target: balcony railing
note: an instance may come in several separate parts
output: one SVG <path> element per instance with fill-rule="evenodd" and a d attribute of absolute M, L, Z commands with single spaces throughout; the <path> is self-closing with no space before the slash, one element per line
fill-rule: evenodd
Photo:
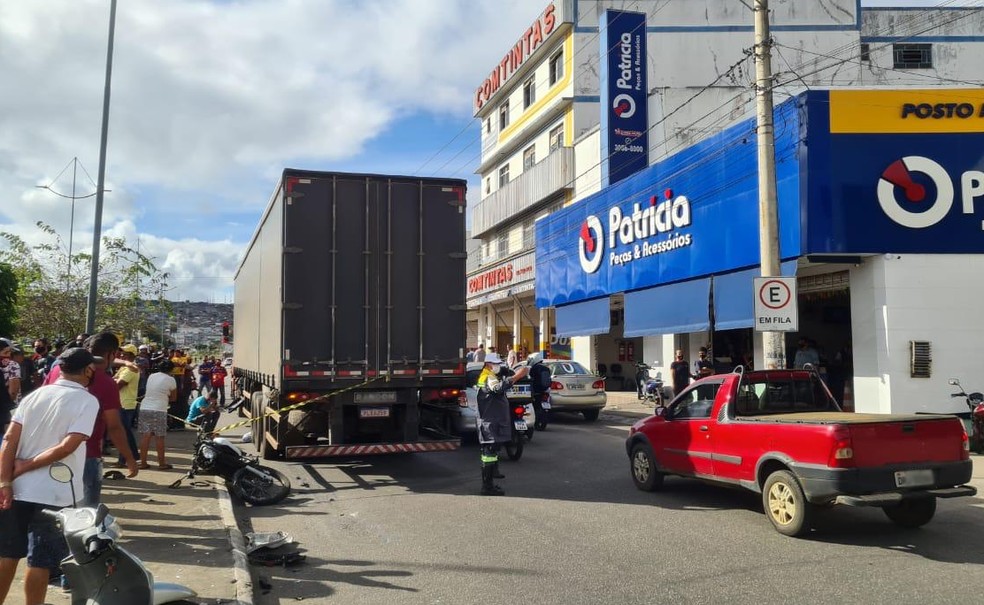
<path fill-rule="evenodd" d="M 474 206 L 472 217 L 472 237 L 477 237 L 556 194 L 561 191 L 573 188 L 575 173 L 573 147 L 561 147 Z"/>

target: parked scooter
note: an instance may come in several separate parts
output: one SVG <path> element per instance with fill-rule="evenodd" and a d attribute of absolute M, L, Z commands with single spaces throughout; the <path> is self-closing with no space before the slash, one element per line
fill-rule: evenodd
<path fill-rule="evenodd" d="M 184 601 L 198 595 L 192 589 L 176 584 L 155 582 L 151 573 L 138 558 L 117 544 L 122 534 L 120 526 L 103 503 L 94 508 L 76 508 L 74 486 L 72 486 L 73 507 L 45 513 L 54 519 L 63 533 L 71 555 L 61 562 L 61 568 L 69 583 L 72 605 L 158 605 Z M 49 469 L 50 476 L 56 481 L 72 485 L 73 471 L 63 462 L 55 462 Z"/>
<path fill-rule="evenodd" d="M 656 371 L 653 376 L 653 367 L 643 362 L 636 362 L 637 374 L 636 372 L 637 392 L 638 398 L 657 407 L 662 407 L 664 404 L 664 384 L 661 372 Z"/>
<path fill-rule="evenodd" d="M 972 433 L 970 437 L 970 445 L 973 451 L 979 454 L 984 453 L 984 395 L 980 392 L 966 393 L 960 383 L 958 379 L 950 379 L 949 384 L 958 388 L 960 392 L 951 394 L 951 398 L 956 397 L 963 397 L 970 411 L 971 417 Z"/>
<path fill-rule="evenodd" d="M 221 437 L 214 437 L 203 429 L 199 429 L 191 468 L 187 474 L 170 485 L 171 489 L 178 487 L 184 479 L 190 479 L 201 473 L 218 475 L 230 483 L 234 493 L 248 503 L 255 505 L 266 505 L 280 502 L 288 496 L 291 490 L 289 478 L 275 469 L 260 465 L 257 458 L 247 454 L 228 439 Z"/>

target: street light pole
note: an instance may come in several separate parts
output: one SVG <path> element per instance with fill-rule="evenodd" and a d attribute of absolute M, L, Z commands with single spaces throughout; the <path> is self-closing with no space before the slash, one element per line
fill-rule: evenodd
<path fill-rule="evenodd" d="M 756 91 L 759 210 L 759 228 L 761 275 L 765 277 L 779 276 L 781 272 L 779 243 L 775 159 L 771 57 L 771 39 L 769 25 L 769 0 L 754 0 Z M 763 332 L 763 358 L 766 369 L 785 367 L 785 345 L 783 332 Z"/>
<path fill-rule="evenodd" d="M 86 327 L 86 333 L 94 333 L 97 298 L 100 244 L 106 157 L 110 97 L 116 10 L 117 0 L 111 0 L 111 5 L 106 69 L 101 134 L 100 154 L 97 183 L 95 215 L 89 292 L 88 297 Z"/>

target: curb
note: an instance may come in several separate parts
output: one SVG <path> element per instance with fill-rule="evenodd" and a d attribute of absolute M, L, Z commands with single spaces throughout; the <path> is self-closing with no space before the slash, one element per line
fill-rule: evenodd
<path fill-rule="evenodd" d="M 253 585 L 245 548 L 245 540 L 233 513 L 233 508 L 230 496 L 224 481 L 219 481 L 216 490 L 222 522 L 229 535 L 233 558 L 234 578 L 236 585 L 236 605 L 253 605 Z"/>

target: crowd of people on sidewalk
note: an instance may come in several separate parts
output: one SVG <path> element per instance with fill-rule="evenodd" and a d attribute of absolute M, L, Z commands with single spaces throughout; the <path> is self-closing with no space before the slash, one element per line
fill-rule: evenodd
<path fill-rule="evenodd" d="M 100 503 L 103 474 L 103 455 L 108 441 L 117 451 L 116 464 L 130 479 L 149 467 L 149 449 L 153 440 L 158 470 L 170 470 L 165 445 L 167 432 L 191 423 L 213 431 L 228 372 L 220 361 L 207 356 L 197 367 L 199 382 L 194 381 L 194 361 L 180 349 L 154 350 L 151 345 L 122 344 L 113 332 L 80 335 L 74 342 L 36 338 L 31 351 L 6 338 L 0 338 L 0 504 L 0 603 L 5 602 L 20 559 L 27 558 L 28 567 L 24 582 L 25 604 L 43 603 L 50 577 L 59 575 L 59 564 L 67 554 L 67 545 L 42 511 L 73 505 L 74 493 L 83 495 L 78 505 L 94 506 Z M 67 465 L 72 470 L 72 492 L 49 476 L 49 467 L 57 461 Z M 199 396 L 189 405 L 189 399 L 196 390 Z"/>

